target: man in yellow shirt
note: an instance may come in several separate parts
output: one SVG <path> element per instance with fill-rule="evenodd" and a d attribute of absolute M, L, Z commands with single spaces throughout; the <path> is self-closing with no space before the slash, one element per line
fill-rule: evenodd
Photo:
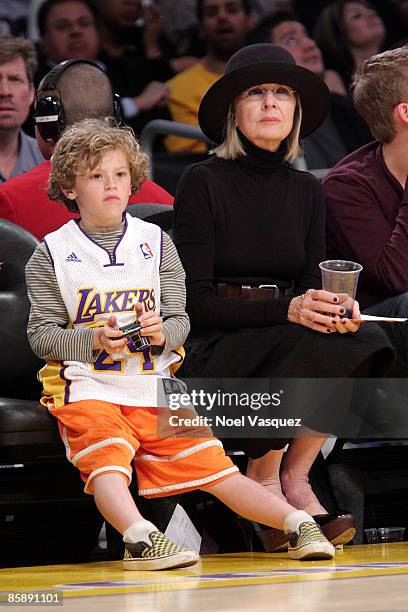
<path fill-rule="evenodd" d="M 167 83 L 170 90 L 169 108 L 173 120 L 194 125 L 198 125 L 197 115 L 200 102 L 211 85 L 220 78 L 224 71 L 225 64 L 236 51 L 245 44 L 246 39 L 254 24 L 254 19 L 250 13 L 250 0 L 197 0 L 197 14 L 199 25 L 199 34 L 206 44 L 207 48 L 207 53 L 198 63 L 177 75 Z M 165 141 L 166 149 L 171 152 L 204 152 L 208 149 L 205 143 L 175 136 L 168 136 Z"/>

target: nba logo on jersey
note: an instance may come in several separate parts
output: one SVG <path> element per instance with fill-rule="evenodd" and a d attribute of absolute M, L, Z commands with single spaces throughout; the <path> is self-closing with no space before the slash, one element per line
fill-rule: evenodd
<path fill-rule="evenodd" d="M 145 259 L 148 259 L 153 257 L 153 254 L 150 247 L 148 243 L 141 243 L 140 246 L 141 251 Z"/>

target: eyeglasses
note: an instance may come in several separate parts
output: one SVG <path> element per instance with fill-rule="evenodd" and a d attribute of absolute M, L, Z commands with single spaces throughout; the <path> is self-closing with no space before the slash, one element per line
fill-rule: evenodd
<path fill-rule="evenodd" d="M 241 98 L 250 100 L 259 101 L 263 101 L 267 94 L 271 93 L 276 100 L 283 101 L 287 101 L 292 100 L 295 96 L 295 91 L 289 87 L 281 85 L 279 85 L 272 87 L 253 87 L 245 91 L 241 94 Z"/>

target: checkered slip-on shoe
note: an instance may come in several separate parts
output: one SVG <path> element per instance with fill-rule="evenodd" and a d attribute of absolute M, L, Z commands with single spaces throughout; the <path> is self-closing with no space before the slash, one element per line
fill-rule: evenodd
<path fill-rule="evenodd" d="M 149 535 L 150 545 L 143 541 L 135 543 L 125 543 L 125 552 L 123 560 L 123 566 L 125 570 L 149 571 L 185 567 L 197 563 L 199 556 L 197 552 L 179 547 L 172 542 L 162 533 L 158 531 L 152 531 Z"/>
<path fill-rule="evenodd" d="M 322 532 L 321 528 L 314 522 L 304 522 L 299 527 L 298 532 L 293 532 L 289 534 L 289 545 L 288 554 L 291 559 L 301 560 L 324 559 L 332 559 L 335 555 L 335 548 L 326 538 Z"/>

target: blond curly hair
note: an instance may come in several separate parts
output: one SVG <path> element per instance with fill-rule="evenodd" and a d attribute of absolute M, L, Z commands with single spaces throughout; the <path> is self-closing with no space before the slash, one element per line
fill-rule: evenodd
<path fill-rule="evenodd" d="M 49 198 L 65 205 L 70 212 L 79 212 L 76 202 L 66 197 L 62 191 L 74 188 L 77 176 L 85 176 L 99 166 L 103 157 L 107 152 L 117 149 L 122 150 L 128 158 L 131 181 L 131 193 L 137 192 L 147 176 L 148 158 L 142 151 L 131 128 L 119 126 L 110 117 L 104 120 L 92 119 L 85 119 L 66 129 L 56 145 L 51 159 L 52 165 L 48 183 L 48 194 Z"/>

